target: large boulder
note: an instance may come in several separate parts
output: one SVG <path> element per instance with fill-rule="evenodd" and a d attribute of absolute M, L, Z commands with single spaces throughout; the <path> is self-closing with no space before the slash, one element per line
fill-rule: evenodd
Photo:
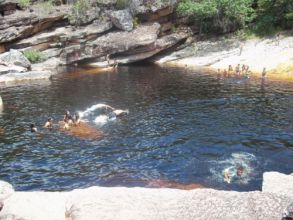
<path fill-rule="evenodd" d="M 17 5 L 17 1 L 15 0 L 1 0 L 0 3 L 0 15 L 2 14 L 3 16 L 11 14 L 16 11 Z"/>
<path fill-rule="evenodd" d="M 263 175 L 263 180 L 262 191 L 265 192 L 273 193 L 283 195 L 290 196 L 292 199 L 293 201 L 293 175 L 288 175 L 276 172 L 265 172 Z"/>
<path fill-rule="evenodd" d="M 130 9 L 123 9 L 125 10 L 121 10 L 110 12 L 109 15 L 111 19 L 111 20 L 116 27 L 122 30 L 127 31 L 131 31 L 133 28 L 133 19 L 131 14 L 129 10 Z"/>
<path fill-rule="evenodd" d="M 65 64 L 68 64 L 89 59 L 104 57 L 109 54 L 114 54 L 123 52 L 127 51 L 131 51 L 136 48 L 142 48 L 140 47 L 150 46 L 154 44 L 158 36 L 160 29 L 160 25 L 156 23 L 153 24 L 143 25 L 134 30 L 130 32 L 119 31 L 117 32 L 112 32 L 102 36 L 93 41 L 82 44 L 71 45 L 63 49 L 60 56 L 61 61 Z"/>
<path fill-rule="evenodd" d="M 0 57 L 1 60 L 9 64 L 10 64 L 23 67 L 29 69 L 31 65 L 30 61 L 19 51 L 17 50 L 11 49 L 11 50 Z"/>

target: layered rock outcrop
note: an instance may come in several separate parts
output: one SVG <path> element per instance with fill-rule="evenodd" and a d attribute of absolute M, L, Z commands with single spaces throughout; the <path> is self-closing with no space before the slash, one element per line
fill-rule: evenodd
<path fill-rule="evenodd" d="M 188 38 L 188 32 L 182 29 L 172 32 L 170 30 L 172 26 L 172 15 L 174 7 L 177 1 L 173 0 L 167 1 L 153 1 L 133 0 L 128 2 L 125 9 L 119 10 L 114 6 L 119 3 L 115 1 L 90 2 L 90 10 L 85 12 L 84 16 L 80 17 L 71 12 L 78 9 L 76 5 L 64 5 L 58 6 L 45 10 L 41 4 L 37 3 L 24 10 L 18 10 L 17 4 L 6 0 L 2 0 L 0 7 L 3 17 L 0 21 L 0 54 L 13 48 L 22 51 L 31 50 L 31 49 L 41 51 L 47 59 L 60 59 L 57 63 L 65 65 L 82 62 L 82 63 L 95 62 L 102 63 L 101 66 L 116 63 L 129 63 L 144 60 L 164 50 L 183 43 Z M 107 56 L 111 61 L 106 62 Z M 7 12 L 9 7 L 11 12 Z"/>

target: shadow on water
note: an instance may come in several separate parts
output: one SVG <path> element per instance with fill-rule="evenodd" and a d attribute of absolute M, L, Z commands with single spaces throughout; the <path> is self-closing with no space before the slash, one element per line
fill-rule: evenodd
<path fill-rule="evenodd" d="M 258 79 L 244 80 L 232 78 L 223 78 L 190 69 L 170 68 L 163 68 L 156 66 L 138 66 L 134 65 L 104 72 L 88 69 L 83 69 L 55 76 L 50 83 L 42 85 L 32 85 L 1 87 L 1 95 L 5 106 L 0 117 L 0 178 L 12 183 L 17 190 L 64 190 L 95 185 L 110 186 L 131 186 L 188 188 L 195 184 L 220 189 L 230 189 L 243 191 L 261 189 L 262 173 L 271 170 L 287 173 L 293 173 L 293 90 L 292 83 L 263 81 Z M 125 117 L 108 120 L 98 111 L 88 121 L 89 125 L 104 133 L 102 139 L 89 139 L 76 137 L 57 130 L 50 131 L 40 128 L 49 117 L 53 117 L 55 122 L 62 119 L 65 108 L 72 112 L 83 111 L 99 102 L 117 109 L 129 110 L 129 114 Z M 40 129 L 42 134 L 31 134 L 28 130 L 33 121 Z M 225 170 L 229 171 L 230 183 L 224 179 Z M 241 175 L 236 174 L 239 166 L 244 169 Z"/>

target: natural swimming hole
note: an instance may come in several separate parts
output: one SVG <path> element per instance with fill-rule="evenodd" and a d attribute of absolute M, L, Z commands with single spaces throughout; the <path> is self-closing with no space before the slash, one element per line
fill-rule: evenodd
<path fill-rule="evenodd" d="M 261 189 L 262 175 L 265 171 L 293 172 L 293 84 L 288 82 L 275 82 L 268 79 L 265 83 L 258 79 L 245 80 L 221 78 L 211 74 L 190 69 L 174 68 L 163 68 L 151 65 L 139 66 L 119 67 L 117 71 L 110 71 L 102 73 L 87 73 L 82 69 L 78 71 L 56 75 L 50 82 L 33 82 L 29 85 L 19 85 L 1 86 L 0 91 L 4 104 L 4 108 L 0 116 L 0 126 L 3 130 L 0 135 L 0 179 L 10 182 L 18 190 L 68 190 L 96 185 L 105 186 L 148 186 L 148 183 L 158 180 L 167 180 L 185 184 L 198 183 L 211 188 L 245 191 Z M 68 109 L 72 112 L 84 111 L 98 104 L 106 104 L 115 108 L 130 111 L 127 116 L 120 118 L 109 118 L 97 109 L 86 117 L 90 124 L 103 132 L 103 138 L 98 140 L 79 138 L 56 130 L 50 131 L 41 128 L 49 116 L 53 117 L 56 124 L 63 117 L 64 111 Z M 41 131 L 38 135 L 29 133 L 29 126 L 33 121 Z M 225 182 L 223 173 L 226 168 L 231 172 L 231 183 Z M 238 165 L 243 167 L 245 176 L 241 177 L 236 175 Z"/>

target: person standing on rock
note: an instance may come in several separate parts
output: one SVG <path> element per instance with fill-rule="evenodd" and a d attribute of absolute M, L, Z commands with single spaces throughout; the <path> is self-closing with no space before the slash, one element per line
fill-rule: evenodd
<path fill-rule="evenodd" d="M 267 75 L 266 69 L 264 66 L 262 73 L 262 79 L 266 78 L 266 73 Z"/>
<path fill-rule="evenodd" d="M 110 65 L 110 55 L 108 53 L 106 56 L 106 60 L 109 67 Z"/>

